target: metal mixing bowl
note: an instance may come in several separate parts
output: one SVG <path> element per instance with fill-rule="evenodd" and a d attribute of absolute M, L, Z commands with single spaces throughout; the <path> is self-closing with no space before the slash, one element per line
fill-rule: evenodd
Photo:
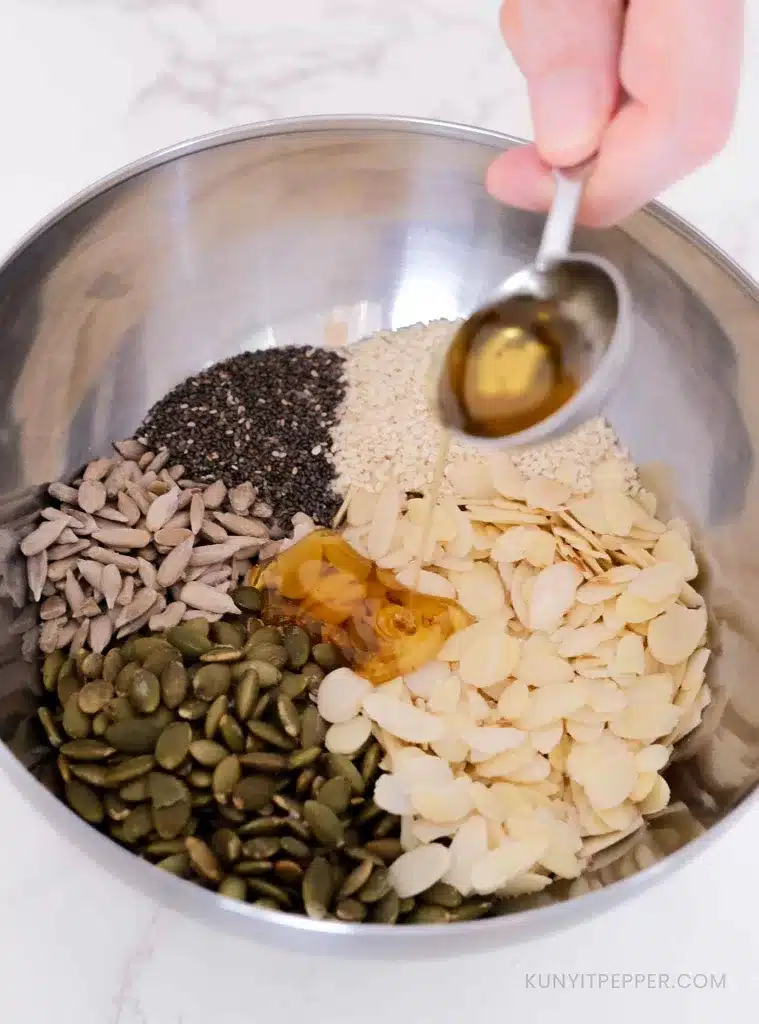
<path fill-rule="evenodd" d="M 258 125 L 187 143 L 134 164 L 79 196 L 26 237 L 0 270 L 0 336 L 4 370 L 0 384 L 0 525 L 14 526 L 34 512 L 45 482 L 65 475 L 134 429 L 149 406 L 176 382 L 210 363 L 253 346 L 319 341 L 327 335 L 354 340 L 375 330 L 468 313 L 499 281 L 535 255 L 541 218 L 500 207 L 483 190 L 484 170 L 494 155 L 515 140 L 473 128 L 401 119 L 305 119 Z M 34 718 L 38 674 L 20 658 L 19 612 L 6 597 L 0 608 L 0 766 L 21 792 L 57 830 L 122 879 L 178 909 L 248 936 L 314 952 L 403 957 L 428 956 L 493 947 L 551 933 L 614 906 L 674 871 L 751 805 L 759 766 L 759 706 L 754 679 L 759 621 L 759 499 L 753 456 L 759 441 L 757 287 L 720 253 L 680 220 L 654 205 L 615 231 L 577 234 L 576 247 L 606 256 L 628 276 L 634 304 L 634 352 L 627 380 L 608 411 L 609 419 L 662 498 L 691 522 L 704 569 L 700 581 L 711 603 L 714 657 L 709 676 L 715 695 L 699 731 L 687 740 L 668 776 L 676 803 L 641 836 L 603 855 L 584 886 L 557 886 L 496 919 L 460 925 L 397 928 L 323 923 L 256 910 L 154 870 L 81 821 L 45 787 L 51 776 Z M 21 566 L 13 554 L 4 567 L 4 593 L 19 591 Z"/>

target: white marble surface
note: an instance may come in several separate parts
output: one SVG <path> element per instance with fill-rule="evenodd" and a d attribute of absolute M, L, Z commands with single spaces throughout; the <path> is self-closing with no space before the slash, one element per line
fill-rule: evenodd
<path fill-rule="evenodd" d="M 754 866 L 759 824 L 756 811 L 675 879 L 612 914 L 553 939 L 452 963 L 350 965 L 286 955 L 213 933 L 128 891 L 56 836 L 0 778 L 3 835 L 0 844 L 0 1019 L 6 1024 L 231 1024 L 261 1020 L 331 1022 L 433 1019 L 443 1024 L 477 1024 L 527 1014 L 580 1013 L 589 1020 L 637 1021 L 642 1010 L 657 1022 L 671 1016 L 690 1023 L 733 1015 L 759 992 L 753 949 L 759 893 Z M 5 144 L 0 169 L 0 253 L 67 196 L 131 158 L 192 135 L 246 121 L 307 113 L 382 113 L 429 116 L 468 122 L 522 135 L 530 134 L 527 108 L 519 77 L 501 45 L 496 26 L 497 0 L 288 0 L 0 0 L 0 80 Z M 758 277 L 759 273 L 759 202 L 755 113 L 759 98 L 759 0 L 750 0 L 745 79 L 734 138 L 719 159 L 663 197 Z M 529 972 L 727 973 L 725 989 L 536 991 L 526 986 Z"/>

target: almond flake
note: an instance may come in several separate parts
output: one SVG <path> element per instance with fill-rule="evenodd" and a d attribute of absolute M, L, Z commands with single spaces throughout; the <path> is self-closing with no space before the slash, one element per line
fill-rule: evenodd
<path fill-rule="evenodd" d="M 411 791 L 410 797 L 414 811 L 429 821 L 436 824 L 456 822 L 463 820 L 474 807 L 471 781 L 466 775 L 450 782 L 435 786 L 416 786 Z"/>
<path fill-rule="evenodd" d="M 445 733 L 445 727 L 442 720 L 427 712 L 414 707 L 381 692 L 373 692 L 364 697 L 363 708 L 370 718 L 389 732 L 407 742 L 425 744 L 442 739 Z"/>
<path fill-rule="evenodd" d="M 705 609 L 688 609 L 681 605 L 675 605 L 662 615 L 651 622 L 648 628 L 648 645 L 654 657 L 664 665 L 674 665 L 688 658 L 702 642 L 707 624 L 707 618 Z"/>
<path fill-rule="evenodd" d="M 415 896 L 425 891 L 442 878 L 451 867 L 451 854 L 449 849 L 438 843 L 430 843 L 416 848 L 403 854 L 394 861 L 389 870 L 391 884 L 401 899 Z"/>
<path fill-rule="evenodd" d="M 471 571 L 463 573 L 452 573 L 450 577 L 455 588 L 458 601 L 463 608 L 479 620 L 499 613 L 505 608 L 506 598 L 502 582 L 495 568 L 488 564 L 478 561 Z"/>
<path fill-rule="evenodd" d="M 527 625 L 533 630 L 550 631 L 558 624 L 574 602 L 577 589 L 582 582 L 582 575 L 575 567 L 566 563 L 559 563 L 541 570 L 535 579 L 529 601 L 529 613 Z"/>

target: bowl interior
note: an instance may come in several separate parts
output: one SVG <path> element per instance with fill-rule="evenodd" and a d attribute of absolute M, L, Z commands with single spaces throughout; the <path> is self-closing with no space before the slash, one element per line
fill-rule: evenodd
<path fill-rule="evenodd" d="M 221 358 L 257 346 L 354 341 L 376 330 L 465 315 L 503 279 L 534 256 L 541 227 L 540 218 L 496 205 L 482 188 L 485 167 L 507 140 L 484 132 L 442 125 L 347 120 L 258 127 L 192 145 L 134 168 L 76 201 L 32 235 L 0 270 L 0 327 L 5 371 L 0 382 L 0 515 L 5 529 L 23 521 L 36 509 L 42 483 L 66 474 L 133 431 L 150 405 L 180 379 Z M 758 297 L 749 284 L 675 219 L 650 209 L 613 232 L 576 234 L 577 248 L 609 259 L 628 278 L 633 304 L 633 350 L 626 377 L 607 410 L 609 419 L 666 509 L 685 515 L 693 529 L 704 572 L 698 582 L 710 600 L 715 652 L 709 675 L 715 695 L 701 728 L 686 742 L 669 774 L 674 806 L 631 844 L 613 849 L 586 881 L 596 889 L 636 872 L 652 858 L 638 852 L 645 845 L 658 861 L 725 817 L 755 787 L 759 760 L 759 709 L 754 682 L 759 600 L 755 450 L 759 437 L 759 406 L 751 398 L 759 377 L 759 350 L 754 342 Z M 20 659 L 21 609 L 10 600 L 20 592 L 19 566 L 4 531 L 4 596 L 0 610 L 0 735 L 20 763 L 44 779 L 46 760 L 32 719 L 37 670 Z M 42 796 L 42 788 L 1 749 L 0 761 L 47 816 L 83 843 L 86 827 Z M 536 906 L 568 897 L 564 886 L 532 900 Z"/>

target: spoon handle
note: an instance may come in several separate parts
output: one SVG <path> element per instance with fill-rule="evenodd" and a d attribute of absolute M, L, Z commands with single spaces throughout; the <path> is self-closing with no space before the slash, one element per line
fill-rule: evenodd
<path fill-rule="evenodd" d="M 595 162 L 595 156 L 583 163 L 572 168 L 554 169 L 556 189 L 553 201 L 547 216 L 535 262 L 539 268 L 565 256 L 568 252 L 585 183 L 592 172 Z"/>

